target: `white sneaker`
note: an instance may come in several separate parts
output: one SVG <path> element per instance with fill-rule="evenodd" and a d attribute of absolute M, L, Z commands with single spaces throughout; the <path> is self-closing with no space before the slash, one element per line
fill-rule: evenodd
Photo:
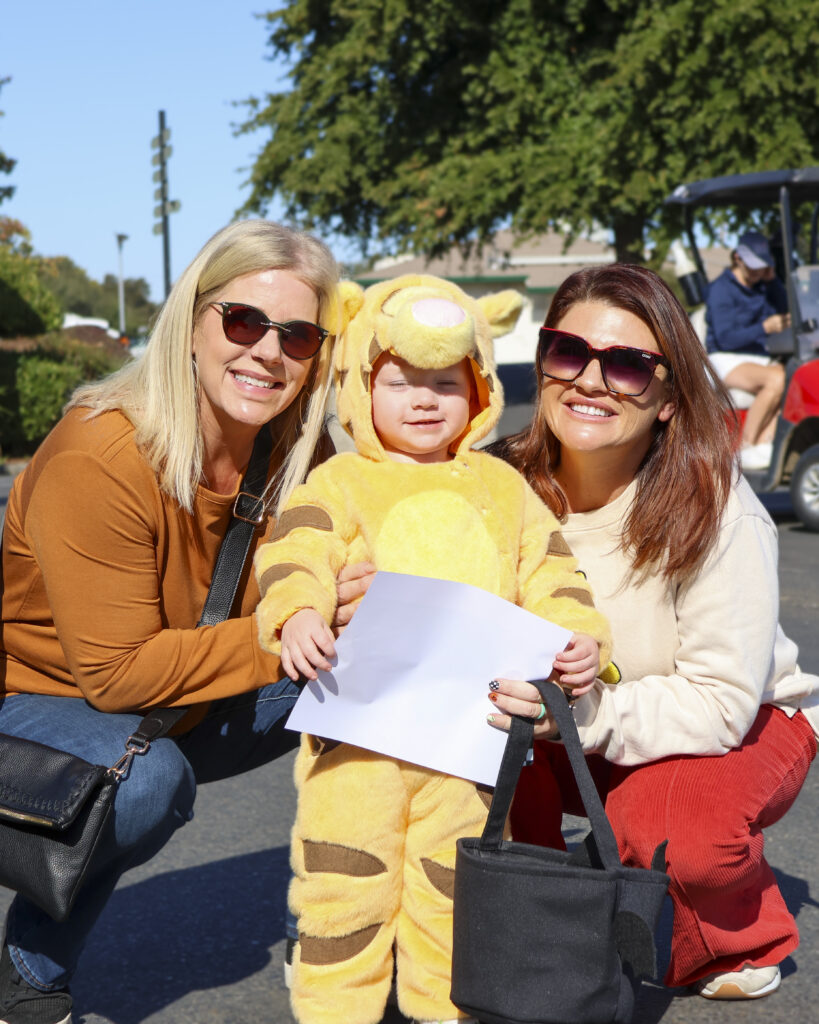
<path fill-rule="evenodd" d="M 773 449 L 773 444 L 771 442 L 748 446 L 741 449 L 740 456 L 740 462 L 743 470 L 752 471 L 759 471 L 768 468 L 772 459 Z"/>
<path fill-rule="evenodd" d="M 778 965 L 757 967 L 747 965 L 737 971 L 713 974 L 696 982 L 697 993 L 705 998 L 735 1000 L 761 998 L 774 992 L 779 988 L 781 981 L 781 973 Z"/>

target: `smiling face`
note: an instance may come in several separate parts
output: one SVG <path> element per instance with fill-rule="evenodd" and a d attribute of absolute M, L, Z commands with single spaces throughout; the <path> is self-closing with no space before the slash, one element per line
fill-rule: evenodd
<path fill-rule="evenodd" d="M 205 308 L 193 331 L 193 349 L 199 380 L 199 411 L 206 451 L 254 437 L 260 427 L 274 418 L 291 404 L 306 382 L 314 359 L 295 360 L 282 353 L 277 330 L 269 330 L 253 345 L 245 346 L 233 343 L 223 333 L 221 311 L 210 305 Z M 214 300 L 249 304 L 263 311 L 271 321 L 282 323 L 294 320 L 317 321 L 318 299 L 313 289 L 290 271 L 270 269 L 239 276 L 214 295 Z"/>
<path fill-rule="evenodd" d="M 544 379 L 540 399 L 541 406 L 550 430 L 561 444 L 561 453 L 607 453 L 623 457 L 636 469 L 649 449 L 656 422 L 668 422 L 674 412 L 674 405 L 669 399 L 666 386 L 667 370 L 660 365 L 646 391 L 637 397 L 617 396 L 606 389 L 598 360 L 591 360 L 581 374 L 572 382 Z M 584 337 L 593 349 L 602 349 L 615 345 L 632 347 L 654 353 L 661 353 L 660 347 L 647 325 L 635 315 L 625 310 L 599 302 L 577 302 L 567 312 L 555 327 Z"/>
<path fill-rule="evenodd" d="M 378 359 L 372 381 L 372 412 L 373 424 L 389 457 L 397 461 L 427 463 L 447 461 L 451 458 L 448 447 L 465 431 L 470 419 L 470 399 L 473 387 L 471 370 L 467 359 L 444 369 L 420 369 L 391 354 L 384 354 Z"/>

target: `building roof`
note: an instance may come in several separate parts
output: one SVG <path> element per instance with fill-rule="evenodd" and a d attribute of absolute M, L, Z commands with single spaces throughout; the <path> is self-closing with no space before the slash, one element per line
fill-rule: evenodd
<path fill-rule="evenodd" d="M 426 273 L 449 279 L 459 284 L 478 283 L 502 287 L 515 287 L 529 291 L 554 291 L 571 272 L 591 264 L 615 262 L 614 249 L 606 242 L 597 238 L 576 239 L 567 248 L 563 234 L 553 232 L 516 242 L 510 231 L 500 231 L 478 252 L 475 248 L 467 255 L 455 247 L 442 257 L 429 260 L 422 256 L 402 256 L 378 260 L 371 269 L 354 276 L 364 287 L 375 282 L 408 273 Z"/>

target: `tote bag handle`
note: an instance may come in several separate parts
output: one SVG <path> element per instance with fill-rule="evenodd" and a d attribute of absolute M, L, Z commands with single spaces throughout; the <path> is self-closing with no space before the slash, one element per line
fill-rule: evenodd
<path fill-rule="evenodd" d="M 543 701 L 556 723 L 570 762 L 583 805 L 590 822 L 593 840 L 603 866 L 609 870 L 622 866 L 615 837 L 587 765 L 573 716 L 565 695 L 559 686 L 545 679 L 529 680 L 539 691 Z M 526 753 L 532 743 L 534 723 L 532 719 L 512 716 L 510 731 L 500 769 L 490 810 L 479 844 L 481 850 L 499 849 L 503 840 L 504 828 Z"/>

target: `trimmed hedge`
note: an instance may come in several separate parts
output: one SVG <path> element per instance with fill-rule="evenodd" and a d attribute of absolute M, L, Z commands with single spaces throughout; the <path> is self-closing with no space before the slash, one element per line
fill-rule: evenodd
<path fill-rule="evenodd" d="M 117 369 L 129 356 L 125 353 L 113 353 L 102 348 L 62 337 L 58 332 L 38 339 L 34 347 L 20 351 L 0 350 L 0 456 L 11 457 L 30 455 L 59 419 L 64 405 L 73 391 L 80 383 L 97 379 Z"/>

